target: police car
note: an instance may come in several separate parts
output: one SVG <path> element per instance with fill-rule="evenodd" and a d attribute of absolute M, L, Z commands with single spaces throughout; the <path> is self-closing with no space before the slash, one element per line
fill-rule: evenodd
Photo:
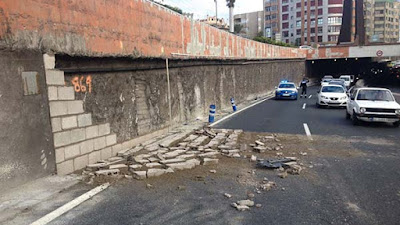
<path fill-rule="evenodd" d="M 288 80 L 284 80 L 280 82 L 278 87 L 275 87 L 275 99 L 292 99 L 297 100 L 298 98 L 298 91 L 296 85 L 292 82 L 286 81 Z"/>

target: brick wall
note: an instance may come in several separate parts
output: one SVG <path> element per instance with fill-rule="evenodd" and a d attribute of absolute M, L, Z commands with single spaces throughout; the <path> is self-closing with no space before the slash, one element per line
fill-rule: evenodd
<path fill-rule="evenodd" d="M 219 30 L 205 24 L 193 21 L 158 5 L 144 0 L 126 0 L 104 1 L 91 0 L 65 1 L 33 0 L 2 0 L 0 4 L 0 45 L 15 49 L 39 49 L 46 52 L 62 53 L 72 55 L 101 56 L 123 56 L 144 57 L 199 56 L 224 58 L 228 57 L 245 58 L 305 58 L 304 50 L 293 48 L 287 48 L 259 43 L 233 35 L 227 32 Z"/>

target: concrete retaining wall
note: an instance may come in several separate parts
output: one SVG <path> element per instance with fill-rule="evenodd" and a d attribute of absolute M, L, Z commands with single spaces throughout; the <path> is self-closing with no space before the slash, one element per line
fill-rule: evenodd
<path fill-rule="evenodd" d="M 37 49 L 46 52 L 62 53 L 72 55 L 101 56 L 159 57 L 184 56 L 203 56 L 221 58 L 305 58 L 304 50 L 294 48 L 288 48 L 265 44 L 249 40 L 192 20 L 163 7 L 145 0 L 121 0 L 107 1 L 89 0 L 81 1 L 17 0 L 1 0 L 0 5 L 0 46 L 16 49 Z"/>
<path fill-rule="evenodd" d="M 34 51 L 16 51 L 0 50 L 0 141 L 0 190 L 6 190 L 24 183 L 50 174 L 55 172 L 53 141 L 50 124 L 48 104 L 42 53 Z"/>
<path fill-rule="evenodd" d="M 169 126 L 168 91 L 166 69 L 112 72 L 106 71 L 83 73 L 72 72 L 63 74 L 66 86 L 57 87 L 59 92 L 65 89 L 76 92 L 67 99 L 58 97 L 58 99 L 50 102 L 58 172 L 60 174 L 69 173 L 97 160 L 107 158 L 121 150 L 134 147 L 138 142 L 136 138 L 164 129 Z M 230 110 L 230 98 L 234 97 L 237 102 L 251 100 L 258 96 L 264 95 L 274 87 L 283 78 L 298 82 L 304 73 L 305 68 L 303 60 L 293 61 L 251 62 L 226 65 L 187 66 L 183 63 L 180 68 L 170 68 L 170 77 L 172 113 L 172 126 L 180 125 L 198 118 L 206 123 L 210 104 L 217 104 L 217 110 L 226 109 Z M 76 103 L 77 110 L 69 113 L 69 103 Z M 79 117 L 85 117 L 89 122 L 80 127 Z M 59 124 L 56 131 L 54 124 Z M 61 105 L 52 107 L 56 103 Z M 51 84 L 48 88 L 54 88 Z"/>

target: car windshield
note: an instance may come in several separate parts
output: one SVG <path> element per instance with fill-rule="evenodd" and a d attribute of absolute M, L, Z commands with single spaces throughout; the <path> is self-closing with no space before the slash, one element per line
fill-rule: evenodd
<path fill-rule="evenodd" d="M 348 77 L 342 77 L 341 79 L 345 80 L 346 81 L 350 81 L 350 78 Z"/>
<path fill-rule="evenodd" d="M 344 89 L 342 87 L 336 86 L 324 86 L 321 91 L 321 92 L 328 93 L 344 93 Z"/>
<path fill-rule="evenodd" d="M 293 84 L 281 84 L 280 83 L 279 88 L 295 88 L 295 85 Z"/>
<path fill-rule="evenodd" d="M 323 82 L 330 82 L 332 80 L 330 79 L 324 79 Z"/>
<path fill-rule="evenodd" d="M 360 90 L 357 97 L 357 100 L 361 100 L 376 101 L 394 101 L 393 97 L 390 92 L 391 91 L 385 90 Z"/>

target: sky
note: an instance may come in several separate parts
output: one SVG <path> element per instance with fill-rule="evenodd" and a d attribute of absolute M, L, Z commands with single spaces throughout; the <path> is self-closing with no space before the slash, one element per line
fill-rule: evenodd
<path fill-rule="evenodd" d="M 169 5 L 178 7 L 182 9 L 186 13 L 194 13 L 194 19 L 205 19 L 208 15 L 215 16 L 215 4 L 214 0 L 158 0 L 158 1 Z M 236 0 L 234 11 L 234 14 L 238 14 L 256 11 L 263 11 L 263 0 Z M 229 14 L 229 10 L 226 4 L 226 0 L 217 0 L 218 4 L 218 17 L 223 18 L 228 22 Z"/>

